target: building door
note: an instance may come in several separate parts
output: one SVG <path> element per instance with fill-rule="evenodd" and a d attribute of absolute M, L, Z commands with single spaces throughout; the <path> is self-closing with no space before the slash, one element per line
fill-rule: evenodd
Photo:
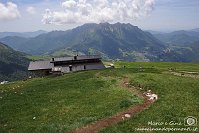
<path fill-rule="evenodd" d="M 69 65 L 69 70 L 71 73 L 72 69 L 72 65 Z"/>
<path fill-rule="evenodd" d="M 84 65 L 84 70 L 86 70 L 86 65 Z"/>

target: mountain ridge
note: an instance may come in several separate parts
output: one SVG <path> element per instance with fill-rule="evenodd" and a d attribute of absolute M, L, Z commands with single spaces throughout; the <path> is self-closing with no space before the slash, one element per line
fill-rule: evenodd
<path fill-rule="evenodd" d="M 24 52 L 35 55 L 58 55 L 60 56 L 69 55 L 72 53 L 77 53 L 77 51 L 82 54 L 99 54 L 105 59 L 123 60 L 130 61 L 170 61 L 189 62 L 195 60 L 190 58 L 185 54 L 191 49 L 188 45 L 198 40 L 191 39 L 198 36 L 199 34 L 198 32 L 190 31 L 188 32 L 183 30 L 170 33 L 164 33 L 171 35 L 172 39 L 168 40 L 179 42 L 180 43 L 168 43 L 167 41 L 160 39 L 155 35 L 153 35 L 148 31 L 143 31 L 138 27 L 130 24 L 118 23 L 113 24 L 105 23 L 96 24 L 94 23 L 90 23 L 65 31 L 54 31 L 42 34 L 33 38 L 11 37 L 0 39 L 2 42 L 7 44 L 16 50 Z M 193 51 L 190 51 L 194 58 L 197 54 Z"/>
<path fill-rule="evenodd" d="M 95 24 L 94 22 L 89 24 L 85 24 L 76 28 L 70 30 L 64 31 L 54 31 L 36 36 L 38 37 L 31 38 L 22 43 L 18 50 L 35 55 L 49 53 L 59 50 L 67 48 L 80 51 L 86 54 L 90 51 L 98 52 L 108 57 L 113 59 L 120 58 L 130 60 L 133 51 L 137 53 L 145 53 L 142 57 L 147 58 L 146 56 L 150 56 L 149 58 L 153 58 L 150 54 L 156 54 L 160 51 L 163 51 L 165 48 L 164 44 L 154 37 L 149 33 L 143 31 L 136 26 L 130 24 L 118 23 L 113 24 L 105 23 Z M 4 42 L 8 44 L 15 44 L 20 41 L 15 40 L 14 42 L 9 43 L 9 41 L 4 39 L 0 39 Z M 126 58 L 126 56 L 131 55 Z"/>
<path fill-rule="evenodd" d="M 47 33 L 47 31 L 41 30 L 37 30 L 39 31 L 25 32 L 0 32 L 0 38 L 2 38 L 10 36 L 21 37 L 28 38 L 35 37 L 41 34 Z"/>
<path fill-rule="evenodd" d="M 199 29 L 197 32 L 197 29 L 192 29 L 194 30 L 180 30 L 167 33 L 163 33 L 151 32 L 156 38 L 165 43 L 178 46 L 183 46 L 191 44 L 195 42 L 199 41 Z"/>

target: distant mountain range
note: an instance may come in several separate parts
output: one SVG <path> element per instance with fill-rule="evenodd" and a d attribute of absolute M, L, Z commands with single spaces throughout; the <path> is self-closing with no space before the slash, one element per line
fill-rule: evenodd
<path fill-rule="evenodd" d="M 71 30 L 63 31 L 54 31 L 38 35 L 38 36 L 30 38 L 19 37 L 13 36 L 2 38 L 1 37 L 0 41 L 19 51 L 25 52 L 29 54 L 38 55 L 60 55 L 58 56 L 74 54 L 74 51 L 77 51 L 82 54 L 101 54 L 104 59 L 117 59 L 131 61 L 178 61 L 183 62 L 198 61 L 198 58 L 192 58 L 198 55 L 194 49 L 197 45 L 199 41 L 199 32 L 193 31 L 179 31 L 168 33 L 153 32 L 153 36 L 150 32 L 152 31 L 143 31 L 137 27 L 130 24 L 126 24 L 118 23 L 114 24 L 104 23 L 97 24 L 91 23 L 93 24 L 85 24 Z M 193 56 L 188 58 L 187 53 L 191 54 Z"/>
<path fill-rule="evenodd" d="M 168 49 L 166 51 L 166 55 L 163 54 L 160 58 L 164 60 L 165 61 L 171 61 L 190 62 L 199 61 L 199 28 L 195 29 L 189 30 L 182 30 L 176 31 L 169 33 L 163 33 L 152 31 L 148 31 L 153 34 L 156 38 L 165 43 Z"/>
<path fill-rule="evenodd" d="M 87 24 L 83 25 L 71 30 L 65 31 L 55 31 L 40 35 L 36 37 L 28 39 L 16 37 L 9 37 L 1 39 L 0 40 L 5 43 L 14 48 L 20 51 L 36 55 L 46 54 L 47 53 L 52 53 L 64 49 L 78 50 L 79 51 L 86 54 L 91 53 L 99 53 L 104 56 L 111 59 L 115 59 L 136 60 L 140 60 L 138 58 L 142 58 L 141 60 L 154 60 L 158 59 L 157 55 L 165 49 L 165 45 L 148 32 L 143 31 L 137 27 L 130 24 L 124 24 L 118 23 L 114 24 L 104 23 L 99 24 Z"/>
<path fill-rule="evenodd" d="M 195 28 L 197 29 L 192 29 L 191 31 L 199 32 L 199 28 Z"/>
<path fill-rule="evenodd" d="M 27 77 L 27 69 L 29 61 L 25 56 L 25 54 L 20 52 L 14 51 L 13 49 L 6 45 L 2 43 L 0 43 L 0 81 L 9 80 L 23 79 L 23 78 Z"/>
<path fill-rule="evenodd" d="M 0 38 L 8 37 L 9 36 L 22 37 L 26 38 L 35 37 L 41 34 L 47 33 L 48 32 L 41 30 L 37 30 L 39 31 L 31 32 L 0 32 Z"/>
<path fill-rule="evenodd" d="M 181 46 L 188 45 L 195 42 L 199 41 L 199 29 L 195 29 L 187 31 L 184 30 L 176 31 L 169 33 L 163 33 L 153 32 L 155 31 L 151 32 L 156 38 L 165 43 L 172 45 Z"/>
<path fill-rule="evenodd" d="M 9 45 L 9 47 L 13 48 L 15 50 L 20 51 L 24 51 L 22 50 L 23 48 L 23 44 L 30 39 L 28 38 L 16 36 L 8 36 L 4 38 L 1 38 L 0 41 L 8 45 Z"/>

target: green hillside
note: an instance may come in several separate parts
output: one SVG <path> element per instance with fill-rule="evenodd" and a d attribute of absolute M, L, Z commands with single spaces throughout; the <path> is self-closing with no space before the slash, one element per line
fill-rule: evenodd
<path fill-rule="evenodd" d="M 199 42 L 193 42 L 195 43 L 187 44 L 188 45 L 181 47 L 183 46 L 173 46 L 163 54 L 160 57 L 165 61 L 187 62 L 198 62 L 199 60 Z"/>
<path fill-rule="evenodd" d="M 8 132 L 10 131 L 23 133 L 32 132 L 51 132 L 55 133 L 60 132 L 66 132 L 89 123 L 93 122 L 105 117 L 113 115 L 118 112 L 123 110 L 130 105 L 134 105 L 142 101 L 141 99 L 128 93 L 128 91 L 122 89 L 117 86 L 119 78 L 110 77 L 107 75 L 101 76 L 101 71 L 91 71 L 89 72 L 82 72 L 78 73 L 68 74 L 62 77 L 51 77 L 43 79 L 35 79 L 24 82 L 17 82 L 12 84 L 0 86 L 0 115 L 0 132 Z M 107 71 L 111 73 L 110 69 Z"/>
<path fill-rule="evenodd" d="M 189 116 L 192 116 L 198 118 L 199 114 L 199 96 L 198 98 L 199 92 L 199 74 L 193 76 L 192 78 L 188 77 L 184 77 L 180 75 L 178 76 L 173 76 L 168 73 L 166 74 L 142 73 L 133 73 L 135 74 L 129 75 L 131 79 L 130 83 L 135 86 L 140 85 L 145 89 L 150 89 L 155 92 L 159 95 L 159 99 L 152 107 L 145 111 L 138 114 L 134 117 L 128 120 L 102 130 L 100 133 L 134 133 L 145 132 L 160 133 L 158 132 L 164 133 L 169 131 L 164 130 L 162 131 L 150 131 L 150 129 L 159 130 L 156 128 L 186 128 L 190 127 L 190 131 L 172 131 L 172 129 L 169 132 L 173 132 L 177 133 L 184 132 L 188 133 L 189 132 L 198 132 L 199 125 L 193 126 L 184 126 L 184 119 Z M 162 70 L 164 70 L 168 67 L 175 67 L 177 71 L 194 71 L 199 72 L 198 68 L 199 64 L 195 64 L 167 63 L 142 63 L 142 66 L 150 67 L 152 65 L 155 67 L 161 67 Z M 118 65 L 128 65 L 128 67 L 133 67 L 139 65 L 136 63 L 130 63 L 132 64 L 125 63 L 121 63 Z M 151 125 L 147 122 L 165 123 L 166 122 L 171 124 L 165 125 L 166 124 L 160 125 Z M 179 125 L 172 125 L 176 123 L 182 123 Z M 141 129 L 143 131 L 137 131 Z M 191 131 L 193 130 L 198 129 L 195 131 Z"/>
<path fill-rule="evenodd" d="M 198 73 L 190 74 L 185 74 L 178 76 L 173 75 L 176 73 L 187 73 L 191 71 L 199 72 L 199 63 L 155 63 L 115 62 L 117 69 L 109 69 L 93 71 L 89 71 L 67 74 L 63 76 L 33 79 L 26 81 L 20 81 L 4 85 L 0 85 L 0 132 L 18 132 L 22 133 L 33 132 L 45 132 L 50 133 L 65 132 L 69 132 L 93 122 L 112 116 L 116 113 L 127 109 L 143 102 L 143 99 L 131 94 L 120 85 L 124 77 L 128 77 L 130 80 L 130 85 L 138 89 L 137 91 L 143 92 L 149 89 L 158 94 L 159 99 L 149 108 L 129 119 L 102 130 L 101 132 L 108 133 L 127 133 L 136 132 L 135 127 L 147 127 L 147 121 L 154 121 L 163 122 L 170 121 L 183 122 L 183 119 L 188 116 L 193 116 L 197 117 L 199 114 L 199 101 L 198 97 L 199 93 L 199 77 Z M 193 75 L 190 77 L 185 77 L 188 75 Z M 140 87 L 144 89 L 140 90 Z M 184 127 L 183 125 L 178 127 Z"/>
<path fill-rule="evenodd" d="M 169 33 L 157 33 L 152 32 L 153 36 L 150 32 L 152 31 L 144 31 L 137 27 L 130 24 L 118 23 L 113 24 L 105 23 L 96 24 L 94 23 L 88 23 L 70 30 L 64 31 L 54 31 L 42 34 L 35 37 L 29 38 L 20 37 L 16 36 L 8 36 L 4 38 L 0 38 L 0 41 L 8 45 L 14 49 L 20 51 L 33 55 L 38 56 L 61 56 L 72 55 L 78 51 L 79 54 L 99 54 L 106 60 L 117 60 L 132 61 L 147 62 L 151 61 L 188 62 L 199 61 L 198 54 L 198 50 L 193 49 L 191 45 L 199 41 L 199 33 L 195 31 L 177 31 Z M 198 47 L 196 44 L 193 48 Z"/>
<path fill-rule="evenodd" d="M 28 38 L 16 36 L 8 36 L 0 39 L 1 42 L 9 45 L 9 47 L 13 48 L 15 50 L 24 51 L 23 48 L 24 46 L 23 45 L 28 39 Z"/>
<path fill-rule="evenodd" d="M 0 81 L 7 80 L 11 81 L 13 80 L 22 79 L 27 76 L 27 69 L 29 61 L 27 58 L 24 57 L 27 56 L 23 53 L 15 51 L 11 48 L 4 44 L 0 43 Z"/>
<path fill-rule="evenodd" d="M 112 59 L 118 59 L 116 58 L 134 61 L 136 60 L 140 60 L 136 58 L 142 58 L 142 61 L 147 60 L 159 60 L 158 55 L 163 52 L 165 48 L 164 44 L 158 40 L 151 34 L 143 31 L 136 26 L 129 24 L 116 23 L 116 24 L 103 23 L 97 24 L 91 23 L 93 24 L 85 24 L 71 30 L 63 31 L 54 31 L 44 34 L 38 36 L 33 38 L 25 39 L 18 37 L 9 37 L 0 39 L 7 44 L 18 50 L 31 54 L 35 55 L 50 54 L 56 55 L 61 53 L 66 54 L 70 54 L 73 50 L 78 51 L 85 54 L 91 53 L 95 53 L 102 54 L 104 57 Z"/>

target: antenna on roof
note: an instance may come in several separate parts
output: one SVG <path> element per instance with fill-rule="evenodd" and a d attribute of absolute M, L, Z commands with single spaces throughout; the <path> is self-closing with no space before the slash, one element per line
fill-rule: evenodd
<path fill-rule="evenodd" d="M 88 51 L 88 56 L 90 56 L 90 51 Z"/>

